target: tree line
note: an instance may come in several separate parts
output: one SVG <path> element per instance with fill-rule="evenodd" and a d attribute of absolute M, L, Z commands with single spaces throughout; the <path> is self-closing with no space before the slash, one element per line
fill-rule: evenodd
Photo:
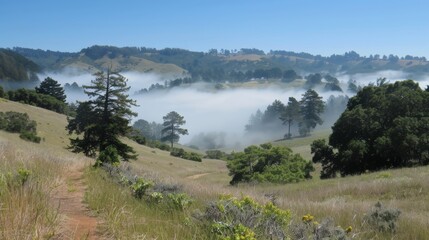
<path fill-rule="evenodd" d="M 318 125 L 323 123 L 321 116 L 325 108 L 325 105 L 322 99 L 315 90 L 309 89 L 302 96 L 300 101 L 293 97 L 289 97 L 287 105 L 283 104 L 280 100 L 276 100 L 270 105 L 267 108 L 263 113 L 259 109 L 255 114 L 251 115 L 249 122 L 245 127 L 245 129 L 248 133 L 269 132 L 278 132 L 280 128 L 281 124 L 286 125 L 288 130 L 284 137 L 286 139 L 292 138 L 292 134 L 291 127 L 295 125 L 298 128 L 300 136 L 306 136 Z"/>

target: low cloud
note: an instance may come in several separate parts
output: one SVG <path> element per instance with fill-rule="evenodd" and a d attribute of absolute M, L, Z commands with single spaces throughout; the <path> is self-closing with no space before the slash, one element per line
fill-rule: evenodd
<path fill-rule="evenodd" d="M 248 121 L 250 116 L 258 110 L 264 111 L 268 105 L 277 99 L 286 104 L 289 97 L 294 97 L 299 100 L 306 89 L 300 88 L 278 89 L 280 88 L 238 89 L 230 89 L 215 91 L 208 91 L 204 84 L 196 84 L 190 87 L 175 88 L 163 91 L 155 91 L 138 95 L 134 93 L 153 84 L 163 84 L 166 79 L 159 75 L 133 72 L 122 73 L 129 81 L 131 88 L 129 95 L 136 100 L 139 106 L 133 107 L 133 111 L 138 112 L 138 117 L 133 120 L 144 119 L 150 122 L 154 121 L 160 123 L 164 120 L 161 118 L 171 111 L 176 111 L 185 118 L 187 124 L 182 127 L 189 129 L 189 135 L 181 137 L 180 143 L 185 144 L 190 143 L 193 137 L 206 133 L 219 133 L 222 137 L 225 145 L 230 148 L 242 147 L 262 140 L 257 136 L 246 136 L 244 128 Z M 351 79 L 356 81 L 358 85 L 363 86 L 376 82 L 376 78 L 385 77 L 391 82 L 408 79 L 408 74 L 400 71 L 384 71 L 375 73 L 346 75 L 337 73 L 336 77 L 340 80 L 341 87 L 345 90 L 347 89 L 347 82 Z M 87 73 L 80 73 L 69 70 L 64 72 L 43 74 L 39 76 L 41 80 L 48 76 L 58 81 L 63 85 L 67 83 L 71 84 L 75 82 L 80 86 L 89 84 L 94 76 Z M 68 102 L 85 101 L 88 97 L 83 93 L 68 93 Z M 332 95 L 336 96 L 345 94 L 351 97 L 354 93 L 344 92 L 322 92 L 317 89 L 325 102 Z M 424 76 L 417 79 L 423 89 L 429 84 L 429 76 Z M 282 137 L 286 132 L 286 126 L 284 132 L 280 131 L 270 139 L 263 140 L 274 140 Z"/>

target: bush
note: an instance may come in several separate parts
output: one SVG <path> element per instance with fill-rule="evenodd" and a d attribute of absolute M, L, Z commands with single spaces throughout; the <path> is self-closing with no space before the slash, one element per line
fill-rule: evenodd
<path fill-rule="evenodd" d="M 204 157 L 211 159 L 221 159 L 219 160 L 226 158 L 227 154 L 226 153 L 219 150 L 207 150 L 206 152 L 206 156 Z"/>
<path fill-rule="evenodd" d="M 374 228 L 379 231 L 382 232 L 389 232 L 393 233 L 396 232 L 396 227 L 397 227 L 396 223 L 401 213 L 401 211 L 397 209 L 391 209 L 383 207 L 381 203 L 379 202 L 375 204 L 374 208 L 369 211 L 365 218 L 370 227 Z"/>
<path fill-rule="evenodd" d="M 146 145 L 146 138 L 144 136 L 140 135 L 134 135 L 136 136 L 131 136 L 130 138 L 139 144 L 144 145 Z"/>
<path fill-rule="evenodd" d="M 36 134 L 32 132 L 24 131 L 25 132 L 21 132 L 19 136 L 22 139 L 37 143 L 40 143 L 41 139 L 42 138 L 36 135 Z"/>
<path fill-rule="evenodd" d="M 290 211 L 281 210 L 271 203 L 263 205 L 258 204 L 252 199 L 248 197 L 237 199 L 230 196 L 221 196 L 219 200 L 211 203 L 207 206 L 204 214 L 199 217 L 202 223 L 208 225 L 212 232 L 218 235 L 219 237 L 227 239 L 231 236 L 237 236 L 237 229 L 244 227 L 255 233 L 256 239 L 285 239 L 289 223 L 290 223 L 291 215 Z M 247 232 L 251 237 L 251 233 L 246 231 L 241 231 L 242 233 Z"/>
<path fill-rule="evenodd" d="M 196 153 L 192 152 L 186 152 L 184 149 L 180 148 L 173 148 L 173 149 L 170 153 L 171 156 L 179 157 L 185 159 L 200 162 L 202 162 L 202 159 L 200 155 Z"/>
<path fill-rule="evenodd" d="M 134 196 L 139 199 L 142 199 L 148 189 L 153 186 L 153 183 L 145 180 L 142 178 L 137 178 L 135 183 L 132 184 L 131 187 Z"/>
<path fill-rule="evenodd" d="M 157 148 L 161 150 L 168 151 L 172 150 L 171 149 L 171 147 L 169 145 L 162 142 L 158 141 L 147 140 L 146 142 L 146 146 L 153 148 Z"/>
<path fill-rule="evenodd" d="M 14 133 L 20 133 L 20 138 L 33 142 L 40 143 L 41 138 L 37 136 L 36 131 L 37 124 L 34 120 L 30 120 L 28 114 L 9 111 L 5 113 L 0 112 L 0 130 L 3 130 Z"/>
<path fill-rule="evenodd" d="M 338 226 L 335 226 L 334 221 L 330 218 L 324 219 L 320 224 L 314 220 L 314 216 L 309 215 L 311 214 L 307 214 L 303 216 L 303 217 L 301 222 L 290 224 L 290 234 L 293 239 L 310 239 L 321 240 L 326 239 L 345 240 L 349 239 L 347 233 L 351 232 L 352 228 L 351 226 L 347 227 L 345 230 Z"/>
<path fill-rule="evenodd" d="M 262 144 L 260 147 L 256 146 L 247 147 L 244 152 L 232 153 L 230 160 L 228 160 L 227 166 L 230 172 L 233 177 L 230 183 L 235 184 L 239 182 L 246 182 L 255 181 L 262 182 L 285 183 L 297 182 L 306 179 L 311 178 L 310 172 L 314 170 L 312 163 L 305 160 L 298 154 L 293 154 L 291 150 L 284 146 L 273 146 L 270 144 Z"/>
<path fill-rule="evenodd" d="M 32 105 L 43 108 L 60 113 L 65 113 L 67 109 L 67 104 L 49 95 L 42 94 L 38 93 L 35 90 L 19 89 L 15 91 L 8 91 L 8 99 L 12 101 L 15 101 L 30 105 Z"/>
<path fill-rule="evenodd" d="M 183 211 L 184 210 L 188 207 L 190 206 L 193 201 L 187 194 L 183 193 L 171 193 L 167 195 L 169 201 L 168 201 L 170 206 L 174 209 Z"/>

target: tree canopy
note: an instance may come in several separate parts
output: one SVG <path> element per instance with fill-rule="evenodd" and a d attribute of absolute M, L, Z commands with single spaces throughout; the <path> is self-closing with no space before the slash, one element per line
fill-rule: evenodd
<path fill-rule="evenodd" d="M 162 129 L 162 133 L 163 137 L 160 139 L 163 141 L 167 141 L 171 143 L 171 148 L 173 151 L 173 144 L 174 142 L 178 142 L 180 138 L 180 135 L 186 135 L 188 134 L 188 130 L 180 127 L 186 123 L 183 116 L 179 115 L 177 112 L 173 111 L 164 116 L 163 118 L 164 122 L 163 123 L 164 128 Z"/>
<path fill-rule="evenodd" d="M 288 125 L 288 132 L 285 136 L 285 138 L 290 138 L 292 137 L 291 132 L 291 125 L 295 122 L 299 122 L 301 121 L 300 104 L 294 97 L 289 97 L 289 101 L 287 106 L 280 117 L 280 118 L 283 122 L 283 124 Z"/>
<path fill-rule="evenodd" d="M 36 92 L 42 94 L 49 95 L 63 102 L 65 102 L 66 98 L 66 95 L 64 94 L 64 90 L 59 83 L 55 80 L 49 77 L 48 77 L 43 81 L 41 82 L 40 86 L 35 88 Z"/>
<path fill-rule="evenodd" d="M 427 165 L 429 161 L 429 92 L 422 90 L 417 83 L 411 80 L 407 80 L 388 84 L 366 86 L 348 101 L 347 108 L 337 121 L 332 128 L 333 131 L 329 138 L 329 145 L 323 140 L 318 140 L 312 143 L 313 162 L 322 162 L 322 168 L 321 178 L 335 177 L 339 172 L 342 176 L 353 174 L 358 174 L 368 171 L 375 171 L 388 168 L 393 168 L 417 165 Z"/>
<path fill-rule="evenodd" d="M 300 102 L 301 108 L 302 121 L 300 124 L 300 131 L 301 135 L 306 135 L 319 124 L 320 126 L 323 122 L 320 116 L 323 113 L 325 106 L 321 96 L 319 96 L 317 92 L 311 89 L 309 89 L 304 93 L 302 98 Z"/>
<path fill-rule="evenodd" d="M 75 118 L 70 119 L 67 128 L 70 134 L 75 133 L 81 135 L 70 140 L 70 149 L 75 152 L 82 152 L 88 156 L 95 157 L 100 151 L 100 161 L 106 160 L 104 151 L 115 152 L 124 160 L 132 159 L 136 157 L 134 150 L 129 146 L 120 141 L 119 137 L 127 134 L 130 129 L 129 124 L 131 116 L 136 116 L 136 113 L 132 112 L 130 108 L 136 105 L 134 100 L 130 99 L 126 93 L 130 89 L 127 86 L 127 79 L 118 73 L 108 70 L 107 73 L 101 72 L 94 74 L 95 78 L 89 86 L 83 86 L 86 94 L 90 97 L 90 101 L 81 102 L 76 111 L 77 113 Z"/>

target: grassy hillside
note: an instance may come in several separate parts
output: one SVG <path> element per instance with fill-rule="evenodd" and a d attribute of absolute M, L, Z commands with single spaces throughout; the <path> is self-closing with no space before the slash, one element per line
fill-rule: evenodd
<path fill-rule="evenodd" d="M 350 225 L 354 228 L 349 237 L 356 239 L 425 239 L 429 234 L 429 175 L 429 167 L 398 169 L 350 177 L 325 180 L 315 178 L 301 183 L 282 185 L 258 184 L 246 184 L 233 187 L 228 184 L 230 178 L 224 161 L 207 159 L 200 163 L 172 157 L 167 152 L 142 146 L 125 139 L 139 154 L 138 160 L 123 164 L 135 174 L 168 184 L 179 186 L 195 200 L 188 211 L 183 212 L 172 212 L 154 207 L 132 197 L 129 190 L 114 182 L 102 171 L 86 168 L 86 178 L 87 190 L 85 200 L 102 223 L 97 226 L 101 235 L 107 238 L 146 239 L 200 239 L 206 232 L 189 223 L 193 211 L 200 210 L 209 202 L 218 198 L 219 194 L 248 195 L 260 202 L 268 202 L 274 195 L 276 204 L 283 209 L 291 209 L 293 223 L 300 222 L 303 215 L 309 213 L 319 221 L 325 218 L 332 218 L 335 223 L 344 228 Z M 40 144 L 28 143 L 22 140 L 16 135 L 0 131 L 1 158 L 6 160 L 0 162 L 0 173 L 3 177 L 8 171 L 15 173 L 21 166 L 32 171 L 29 187 L 36 189 L 44 196 L 43 208 L 45 215 L 40 217 L 40 221 L 30 223 L 17 219 L 20 224 L 8 223 L 9 219 L 31 213 L 30 205 L 37 211 L 36 199 L 37 195 L 25 199 L 17 191 L 12 194 L 0 194 L 0 202 L 3 210 L 0 216 L 0 238 L 12 239 L 23 238 L 38 238 L 62 233 L 61 213 L 58 218 L 47 218 L 58 213 L 50 191 L 59 184 L 66 183 L 65 173 L 76 164 L 83 166 L 88 163 L 88 159 L 71 153 L 64 149 L 68 143 L 65 129 L 66 121 L 65 116 L 38 108 L 8 101 L 0 100 L 0 110 L 25 112 L 38 123 L 38 135 L 45 139 Z M 396 233 L 382 233 L 372 230 L 364 217 L 378 201 L 385 206 L 401 210 Z M 316 138 L 328 136 L 329 132 L 320 131 L 307 138 L 299 138 L 274 143 L 288 146 L 309 158 L 309 144 Z M 18 232 L 19 227 L 24 229 L 20 238 L 9 234 L 12 230 Z M 22 199 L 20 206 L 12 205 L 19 202 L 11 199 Z M 36 233 L 30 229 L 41 230 Z"/>

